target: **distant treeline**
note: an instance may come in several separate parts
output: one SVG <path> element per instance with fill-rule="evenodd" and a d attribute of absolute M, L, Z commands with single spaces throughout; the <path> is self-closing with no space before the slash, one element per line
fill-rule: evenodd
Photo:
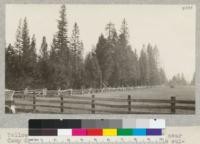
<path fill-rule="evenodd" d="M 39 53 L 36 52 L 36 43 L 35 34 L 30 39 L 27 18 L 24 19 L 23 23 L 19 22 L 16 34 L 16 41 L 13 45 L 9 44 L 6 48 L 6 88 L 11 89 L 23 89 L 27 87 L 32 88 L 41 88 L 56 89 L 60 88 L 62 89 L 73 88 L 78 89 L 91 87 L 95 88 L 108 87 L 148 85 L 159 85 L 167 83 L 165 72 L 160 66 L 159 61 L 159 52 L 157 47 L 150 44 L 144 46 L 140 52 L 132 49 L 129 43 L 129 36 L 127 23 L 125 19 L 122 22 L 120 33 L 117 33 L 114 24 L 110 23 L 106 24 L 106 35 L 101 34 L 95 47 L 87 55 L 85 59 L 83 56 L 83 51 L 84 47 L 83 43 L 80 39 L 80 31 L 77 23 L 74 24 L 71 37 L 68 36 L 68 31 L 67 27 L 68 23 L 66 17 L 66 10 L 65 5 L 61 5 L 60 15 L 57 26 L 58 30 L 53 39 L 50 47 L 49 48 L 44 35 Z M 182 73 L 179 84 L 187 84 L 187 83 Z M 174 77 L 170 82 L 177 82 L 179 77 L 174 76 Z"/>

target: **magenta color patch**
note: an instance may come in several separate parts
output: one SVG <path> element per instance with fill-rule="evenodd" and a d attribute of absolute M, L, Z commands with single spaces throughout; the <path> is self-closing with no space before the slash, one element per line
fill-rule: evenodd
<path fill-rule="evenodd" d="M 87 132 L 86 134 L 86 129 L 72 129 L 72 136 L 86 136 Z"/>

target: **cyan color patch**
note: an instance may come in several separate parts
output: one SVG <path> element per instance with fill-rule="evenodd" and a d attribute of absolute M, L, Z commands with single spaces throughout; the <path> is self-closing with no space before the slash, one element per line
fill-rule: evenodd
<path fill-rule="evenodd" d="M 136 136 L 146 136 L 146 129 L 141 129 L 137 128 L 139 129 L 133 129 L 133 135 Z"/>

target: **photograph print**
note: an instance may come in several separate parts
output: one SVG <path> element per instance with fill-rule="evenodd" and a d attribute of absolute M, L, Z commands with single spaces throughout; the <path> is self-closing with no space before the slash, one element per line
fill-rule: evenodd
<path fill-rule="evenodd" d="M 62 4 L 6 4 L 5 28 L 6 32 L 5 53 L 5 113 L 11 113 L 15 114 L 24 113 L 73 114 L 185 114 L 195 114 L 195 54 L 196 12 L 195 5 L 136 5 L 132 4 L 126 5 L 115 4 L 109 5 L 103 4 L 99 5 L 91 4 L 78 5 Z"/>

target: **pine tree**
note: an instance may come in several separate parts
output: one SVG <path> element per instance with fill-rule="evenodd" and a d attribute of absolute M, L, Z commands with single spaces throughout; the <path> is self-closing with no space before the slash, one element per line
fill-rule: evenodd
<path fill-rule="evenodd" d="M 5 53 L 6 51 L 5 56 L 6 63 L 5 72 L 5 87 L 9 89 L 18 89 L 16 83 L 16 77 L 17 79 L 16 70 L 16 61 L 17 55 L 15 54 L 17 54 L 15 50 L 14 51 L 14 47 L 10 44 L 9 43 L 8 48 L 7 46 Z"/>
<path fill-rule="evenodd" d="M 54 35 L 53 38 L 50 51 L 49 58 L 49 78 L 50 84 L 49 82 L 47 87 L 50 89 L 54 89 L 58 88 L 58 82 L 56 81 L 57 77 L 56 72 L 57 74 L 56 67 L 56 66 L 59 60 L 59 58 L 57 54 L 58 49 L 57 48 L 56 39 L 56 35 Z"/>
<path fill-rule="evenodd" d="M 128 25 L 125 18 L 124 18 L 122 22 L 121 29 L 121 34 L 122 32 L 125 36 L 127 40 L 129 36 L 128 29 Z"/>
<path fill-rule="evenodd" d="M 164 70 L 165 69 L 161 68 L 159 70 L 159 84 L 165 84 L 167 81 L 166 75 Z"/>
<path fill-rule="evenodd" d="M 22 64 L 23 64 L 22 66 L 24 74 L 25 76 L 26 74 L 26 72 L 29 71 L 28 68 L 29 58 L 30 42 L 29 32 L 28 27 L 27 20 L 25 17 L 22 29 L 22 54 L 23 52 L 22 59 Z"/>
<path fill-rule="evenodd" d="M 107 39 L 103 37 L 105 36 L 103 35 L 102 34 L 99 38 L 98 42 L 96 46 L 96 51 L 95 49 L 96 55 L 99 63 L 100 69 L 101 67 L 102 77 L 101 86 L 108 86 L 110 85 L 109 81 L 113 71 L 114 59 L 113 60 L 114 55 L 114 51 L 115 45 L 113 41 L 115 38 L 114 39 L 114 35 L 113 33 L 113 37 L 112 39 L 108 37 Z"/>
<path fill-rule="evenodd" d="M 125 18 L 124 18 L 122 22 L 121 28 L 120 32 L 121 32 L 120 38 L 124 41 L 124 45 L 128 44 L 129 33 L 128 30 L 128 25 Z"/>
<path fill-rule="evenodd" d="M 72 87 L 75 88 L 81 88 L 81 87 L 83 84 L 83 74 L 82 76 L 83 68 L 83 55 L 82 57 L 83 49 L 83 44 L 80 39 L 80 33 L 79 28 L 77 23 L 75 23 L 72 31 L 71 42 L 70 41 L 71 46 L 72 56 L 71 62 L 72 60 Z"/>
<path fill-rule="evenodd" d="M 38 72 L 39 70 L 38 77 L 38 85 L 40 85 L 40 87 L 47 88 L 49 88 L 49 83 L 52 83 L 48 80 L 50 80 L 50 71 L 49 66 L 50 68 L 49 58 L 48 49 L 48 45 L 46 41 L 46 37 L 44 36 L 42 40 L 42 43 L 40 49 L 40 55 L 39 60 L 37 66 Z"/>
<path fill-rule="evenodd" d="M 138 75 L 136 74 L 138 74 L 137 65 L 138 61 L 137 58 L 137 54 L 136 49 L 134 52 L 131 47 L 132 46 L 127 46 L 126 50 L 125 48 L 126 54 L 126 61 L 124 63 L 126 72 L 125 70 L 126 77 L 125 78 L 126 86 L 136 86 L 137 84 Z"/>
<path fill-rule="evenodd" d="M 129 85 L 130 77 L 132 77 L 131 79 L 135 81 L 135 77 L 131 75 L 134 73 L 135 74 L 136 72 L 137 71 L 133 72 L 135 69 L 133 62 L 131 65 L 131 61 L 132 62 L 136 61 L 132 59 L 132 55 L 134 58 L 134 52 L 133 52 L 128 40 L 129 36 L 127 23 L 125 19 L 122 22 L 121 28 L 121 32 L 119 36 L 118 45 L 117 49 L 118 65 L 120 65 L 119 74 L 120 87 L 121 86 L 127 86 Z M 133 83 L 135 83 L 134 81 Z"/>
<path fill-rule="evenodd" d="M 74 27 L 72 31 L 71 41 L 70 44 L 71 44 L 72 58 L 74 66 L 75 72 L 76 70 L 79 66 L 80 59 L 81 61 L 83 57 L 82 58 L 83 48 L 83 44 L 80 39 L 80 33 L 79 28 L 76 22 L 74 25 Z"/>
<path fill-rule="evenodd" d="M 136 73 L 135 75 L 135 78 L 134 78 L 136 82 L 136 86 L 140 85 L 140 69 L 139 62 L 139 58 L 136 48 L 134 53 L 135 57 L 135 64 L 134 62 L 135 66 L 134 65 Z"/>
<path fill-rule="evenodd" d="M 28 27 L 27 18 L 25 18 L 24 21 L 22 31 L 22 45 L 23 57 L 25 60 L 27 55 L 28 55 L 30 47 L 30 40 Z"/>
<path fill-rule="evenodd" d="M 158 51 L 157 48 L 153 48 L 150 43 L 149 45 L 148 43 L 147 50 L 148 61 L 148 65 L 147 69 L 148 67 L 149 77 L 149 85 L 155 85 L 159 84 L 159 79 L 158 64 L 157 60 L 158 56 L 158 53 L 157 55 Z"/>
<path fill-rule="evenodd" d="M 97 58 L 95 52 L 91 52 L 86 56 L 85 63 L 85 83 L 86 87 L 93 88 L 99 88 L 101 84 L 101 70 L 99 66 Z"/>
<path fill-rule="evenodd" d="M 83 50 L 84 46 L 82 41 L 80 39 L 80 31 L 77 23 L 74 24 L 70 41 L 68 39 L 68 31 L 67 27 L 68 25 L 66 17 L 66 9 L 65 5 L 61 5 L 60 15 L 57 26 L 58 30 L 54 36 L 49 53 L 46 37 L 43 37 L 39 56 L 37 56 L 36 49 L 36 39 L 34 34 L 30 40 L 27 18 L 25 18 L 22 25 L 20 20 L 17 28 L 16 37 L 16 42 L 14 43 L 14 47 L 10 44 L 6 49 L 6 88 L 17 89 L 23 89 L 26 87 L 37 88 L 46 87 L 49 89 L 53 89 L 62 88 L 60 89 L 74 88 L 81 89 L 85 84 L 85 87 L 89 87 L 98 88 L 106 86 L 112 87 L 125 86 L 152 85 L 165 84 L 167 80 L 164 69 L 160 67 L 159 58 L 159 53 L 158 48 L 148 44 L 146 49 L 144 45 L 139 55 L 135 48 L 134 50 L 129 43 L 129 38 L 128 25 L 125 19 L 123 19 L 120 31 L 120 33 L 118 34 L 113 23 L 108 23 L 105 28 L 106 32 L 106 37 L 102 34 L 99 38 L 95 48 L 86 56 L 85 61 L 83 58 Z M 178 85 L 186 85 L 187 83 L 183 74 L 177 74 L 168 82 Z M 194 77 L 193 79 L 192 84 L 194 83 Z"/>
<path fill-rule="evenodd" d="M 153 50 L 154 64 L 154 85 L 159 85 L 160 83 L 160 76 L 159 72 L 160 68 L 159 53 L 157 46 L 154 46 Z"/>
<path fill-rule="evenodd" d="M 30 46 L 30 50 L 29 52 L 30 58 L 33 66 L 33 68 L 36 63 L 37 61 L 36 46 L 36 40 L 35 35 L 33 35 L 31 41 Z"/>
<path fill-rule="evenodd" d="M 174 85 L 187 85 L 187 81 L 186 81 L 183 73 L 180 74 L 179 72 L 178 74 L 174 75 L 170 81 L 169 80 L 169 84 Z"/>
<path fill-rule="evenodd" d="M 187 85 L 187 82 L 183 73 L 181 73 L 181 77 L 180 82 L 181 85 Z"/>
<path fill-rule="evenodd" d="M 149 82 L 148 73 L 147 67 L 148 63 L 147 55 L 145 49 L 144 45 L 140 53 L 139 63 L 140 71 L 140 84 L 143 85 L 148 85 Z"/>
<path fill-rule="evenodd" d="M 27 73 L 29 77 L 31 80 L 30 84 L 29 85 L 33 88 L 37 88 L 37 79 L 38 79 L 37 75 L 38 71 L 37 66 L 37 61 L 36 46 L 36 39 L 34 34 L 31 39 L 30 47 L 29 52 L 29 63 L 26 63 L 30 66 L 28 66 L 30 71 Z"/>
<path fill-rule="evenodd" d="M 50 58 L 51 62 L 55 62 L 58 61 L 57 50 L 58 52 L 56 41 L 56 37 L 54 34 L 53 38 L 50 51 Z"/>
<path fill-rule="evenodd" d="M 16 76 L 13 80 L 12 78 L 13 83 L 19 83 L 18 79 L 19 81 L 19 79 L 23 79 L 23 68 L 22 70 L 23 66 L 22 59 L 23 54 L 22 47 L 22 21 L 20 18 L 16 33 L 16 40 L 14 46 L 15 51 L 16 55 L 15 66 L 16 67 L 15 70 L 15 76 Z M 14 87 L 13 88 L 13 89 L 17 89 L 15 88 L 19 89 L 19 87 L 16 87 L 17 85 Z"/>
<path fill-rule="evenodd" d="M 40 50 L 40 55 L 41 59 L 45 60 L 44 61 L 48 60 L 49 55 L 48 54 L 48 45 L 46 39 L 46 38 L 47 37 L 43 36 L 42 42 Z"/>
<path fill-rule="evenodd" d="M 66 9 L 65 5 L 63 5 L 61 6 L 60 15 L 60 19 L 58 21 L 58 29 L 57 36 L 56 38 L 58 51 L 61 52 L 58 54 L 68 54 L 66 55 L 64 56 L 67 57 L 69 61 L 69 49 L 68 45 L 69 47 L 68 35 L 67 26 L 66 13 Z"/>
<path fill-rule="evenodd" d="M 28 25 L 27 19 L 25 16 L 23 25 L 22 30 L 22 53 L 23 51 L 22 60 L 22 67 L 23 77 L 24 81 L 22 81 L 22 85 L 23 89 L 27 87 L 31 87 L 33 81 L 32 74 L 33 71 L 32 70 L 31 58 L 30 49 L 30 39 Z"/>
<path fill-rule="evenodd" d="M 71 52 L 69 48 L 69 44 L 67 32 L 67 26 L 66 13 L 66 9 L 65 5 L 62 5 L 61 8 L 60 13 L 60 17 L 58 21 L 58 31 L 55 36 L 53 40 L 53 44 L 50 56 L 51 60 L 51 67 L 52 73 L 51 75 L 53 82 L 50 87 L 55 88 L 53 89 L 59 88 L 66 89 L 70 87 L 71 87 L 72 75 L 72 63 L 70 59 L 71 59 Z"/>
<path fill-rule="evenodd" d="M 105 28 L 107 36 L 107 39 L 110 40 L 114 37 L 114 35 L 116 32 L 115 25 L 113 23 L 109 22 L 106 26 Z"/>
<path fill-rule="evenodd" d="M 21 56 L 22 56 L 22 27 L 21 18 L 19 21 L 19 24 L 17 28 L 16 35 L 15 49 L 16 49 L 18 53 L 17 53 L 19 56 L 19 61 Z"/>

